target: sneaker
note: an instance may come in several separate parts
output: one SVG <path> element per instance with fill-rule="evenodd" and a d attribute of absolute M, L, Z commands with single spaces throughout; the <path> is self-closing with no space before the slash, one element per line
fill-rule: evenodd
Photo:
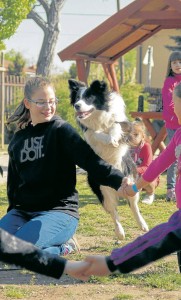
<path fill-rule="evenodd" d="M 60 249 L 60 256 L 65 256 L 73 252 L 73 251 L 72 247 L 68 244 L 68 242 L 64 244 L 61 244 Z"/>
<path fill-rule="evenodd" d="M 169 189 L 167 190 L 166 201 L 170 202 L 168 201 L 176 201 L 175 190 L 176 189 Z"/>
<path fill-rule="evenodd" d="M 76 252 L 80 252 L 80 247 L 75 236 L 75 235 L 70 239 L 66 242 L 67 243 L 61 245 L 60 248 L 60 254 L 61 256 L 65 256 L 71 253 Z"/>
<path fill-rule="evenodd" d="M 79 252 L 80 252 L 80 246 L 77 240 L 76 235 L 72 235 L 74 236 L 68 241 L 69 245 L 71 245 L 74 251 Z"/>
<path fill-rule="evenodd" d="M 155 198 L 155 195 L 153 194 L 150 195 L 146 194 L 142 201 L 142 203 L 149 204 L 149 205 L 152 204 Z"/>

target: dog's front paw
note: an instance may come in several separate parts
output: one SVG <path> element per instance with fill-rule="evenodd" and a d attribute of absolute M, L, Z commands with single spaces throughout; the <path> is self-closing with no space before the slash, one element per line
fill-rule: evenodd
<path fill-rule="evenodd" d="M 112 145 L 115 147 L 119 147 L 119 142 L 117 140 L 113 139 L 112 140 Z"/>
<path fill-rule="evenodd" d="M 108 138 L 108 144 L 112 144 L 114 148 L 115 147 L 118 147 L 119 145 L 119 141 L 112 136 L 109 135 Z"/>

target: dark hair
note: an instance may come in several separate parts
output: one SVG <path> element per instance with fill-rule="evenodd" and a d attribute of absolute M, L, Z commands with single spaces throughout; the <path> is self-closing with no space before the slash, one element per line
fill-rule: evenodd
<path fill-rule="evenodd" d="M 181 98 L 181 82 L 179 82 L 174 88 L 173 93 L 174 93 L 176 97 Z"/>
<path fill-rule="evenodd" d="M 173 76 L 174 76 L 174 74 L 171 67 L 171 62 L 177 60 L 181 60 L 181 51 L 173 51 L 170 55 L 168 61 L 167 70 L 166 77 Z"/>
<path fill-rule="evenodd" d="M 46 87 L 47 86 L 51 86 L 54 88 L 52 83 L 48 78 L 40 77 L 33 77 L 26 82 L 24 90 L 24 98 L 16 109 L 14 113 L 9 117 L 7 121 L 7 125 L 11 124 L 9 123 L 17 122 L 17 124 L 18 128 L 22 128 L 26 126 L 31 120 L 29 109 L 26 108 L 24 104 L 24 99 L 27 98 L 31 99 L 32 96 L 34 92 L 40 88 Z"/>

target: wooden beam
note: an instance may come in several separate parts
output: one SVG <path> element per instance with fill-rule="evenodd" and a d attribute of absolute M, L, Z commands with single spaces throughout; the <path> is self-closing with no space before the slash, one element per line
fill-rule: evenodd
<path fill-rule="evenodd" d="M 137 46 L 138 45 L 140 45 L 143 41 L 147 39 L 162 29 L 164 29 L 161 27 L 156 27 L 154 30 L 150 31 L 146 31 L 147 33 L 145 36 L 136 41 L 123 50 L 118 53 L 116 53 L 116 55 L 112 57 L 99 56 L 95 57 L 95 55 L 91 54 L 81 53 L 77 53 L 70 59 L 75 60 L 81 57 L 87 60 L 92 61 L 109 64 L 111 64 L 117 60 L 118 58 L 126 53 Z"/>
<path fill-rule="evenodd" d="M 170 28 L 172 25 L 172 28 L 181 28 L 181 14 L 179 19 L 160 19 L 160 20 L 153 18 L 149 20 L 145 20 L 144 24 L 152 25 L 165 26 L 165 27 L 168 26 Z"/>
<path fill-rule="evenodd" d="M 110 69 L 108 64 L 103 63 L 102 65 L 104 70 L 105 74 L 106 75 L 110 85 L 110 88 L 113 89 L 113 82 L 112 77 L 110 73 Z"/>
<path fill-rule="evenodd" d="M 104 52 L 112 47 L 116 44 L 120 42 L 122 40 L 127 37 L 134 32 L 143 26 L 143 23 L 141 23 L 137 26 L 130 26 L 131 28 L 131 30 L 127 32 L 122 35 L 121 35 L 113 41 L 105 46 L 106 47 L 102 47 L 99 51 L 94 54 L 95 56 L 96 57 L 103 53 Z"/>
<path fill-rule="evenodd" d="M 77 41 L 73 43 L 69 46 L 60 52 L 59 51 L 58 55 L 62 61 L 64 61 L 68 59 L 71 60 L 72 55 L 79 51 L 80 51 L 80 49 L 85 47 L 85 45 L 88 45 L 93 41 L 97 39 L 108 31 L 115 26 L 122 23 L 131 17 L 131 15 L 137 11 L 138 11 L 145 5 L 152 1 L 153 0 L 136 0 L 131 3 L 106 20 L 94 29 L 81 38 Z"/>
<path fill-rule="evenodd" d="M 180 11 L 181 13 L 181 1 L 179 0 L 164 0 L 164 1 L 169 7 L 173 8 L 177 11 Z"/>
<path fill-rule="evenodd" d="M 143 22 L 149 20 L 155 19 L 159 20 L 172 19 L 177 19 L 181 18 L 181 13 L 177 11 L 167 11 L 163 10 L 165 11 L 139 11 L 134 14 L 133 13 L 132 19 L 137 18 L 144 20 Z"/>
<path fill-rule="evenodd" d="M 117 79 L 116 73 L 115 71 L 114 64 L 102 64 L 104 69 L 104 71 L 109 81 L 111 89 L 119 93 L 119 85 Z"/>
<path fill-rule="evenodd" d="M 89 74 L 90 66 L 90 62 L 86 62 L 83 60 L 76 60 L 77 69 L 78 77 L 79 80 L 85 82 L 87 85 L 87 79 Z"/>
<path fill-rule="evenodd" d="M 87 61 L 91 61 L 103 63 L 111 64 L 115 61 L 111 59 L 111 58 L 103 56 L 100 56 L 95 58 L 94 56 L 84 53 L 78 53 L 70 60 L 78 60 L 82 59 Z"/>
<path fill-rule="evenodd" d="M 114 66 L 114 64 L 110 64 L 109 67 L 112 80 L 113 84 L 113 90 L 119 93 L 119 87 L 116 74 Z"/>
<path fill-rule="evenodd" d="M 123 50 L 117 53 L 116 54 L 116 55 L 112 57 L 98 56 L 96 58 L 95 54 L 77 53 L 76 54 L 73 58 L 72 56 L 72 60 L 76 59 L 79 57 L 81 57 L 87 60 L 104 63 L 108 63 L 111 64 L 116 61 L 119 57 L 123 55 L 132 49 L 139 45 L 144 41 L 161 30 L 162 29 L 164 29 L 160 26 L 159 26 L 154 29 L 155 30 L 149 31 L 145 30 L 146 33 L 144 37 L 142 37 L 138 40 L 133 43 Z M 104 52 L 106 49 L 107 48 L 104 48 Z M 180 21 L 180 25 L 181 27 L 181 23 Z M 142 28 L 141 29 L 142 31 Z M 109 50 L 109 47 L 108 48 Z"/>
<path fill-rule="evenodd" d="M 154 29 L 155 30 L 150 31 L 150 33 L 144 35 L 146 36 L 142 37 L 138 40 L 133 43 L 123 50 L 119 52 L 113 57 L 110 59 L 115 60 L 119 59 L 118 58 L 134 48 L 139 45 L 153 35 L 158 32 L 163 28 L 161 26 Z"/>

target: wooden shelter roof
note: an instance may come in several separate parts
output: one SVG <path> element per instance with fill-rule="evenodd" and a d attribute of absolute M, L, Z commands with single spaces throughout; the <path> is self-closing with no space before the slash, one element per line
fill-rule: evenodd
<path fill-rule="evenodd" d="M 79 72 L 80 77 L 84 77 L 88 76 L 88 70 L 86 67 L 85 63 L 93 61 L 111 65 L 120 57 L 159 31 L 163 29 L 181 28 L 181 0 L 136 0 L 113 15 L 101 24 L 81 38 L 63 50 L 58 53 L 59 56 L 62 61 L 70 60 L 74 60 L 78 63 L 83 62 L 85 71 L 80 72 L 81 67 L 79 63 Z"/>

